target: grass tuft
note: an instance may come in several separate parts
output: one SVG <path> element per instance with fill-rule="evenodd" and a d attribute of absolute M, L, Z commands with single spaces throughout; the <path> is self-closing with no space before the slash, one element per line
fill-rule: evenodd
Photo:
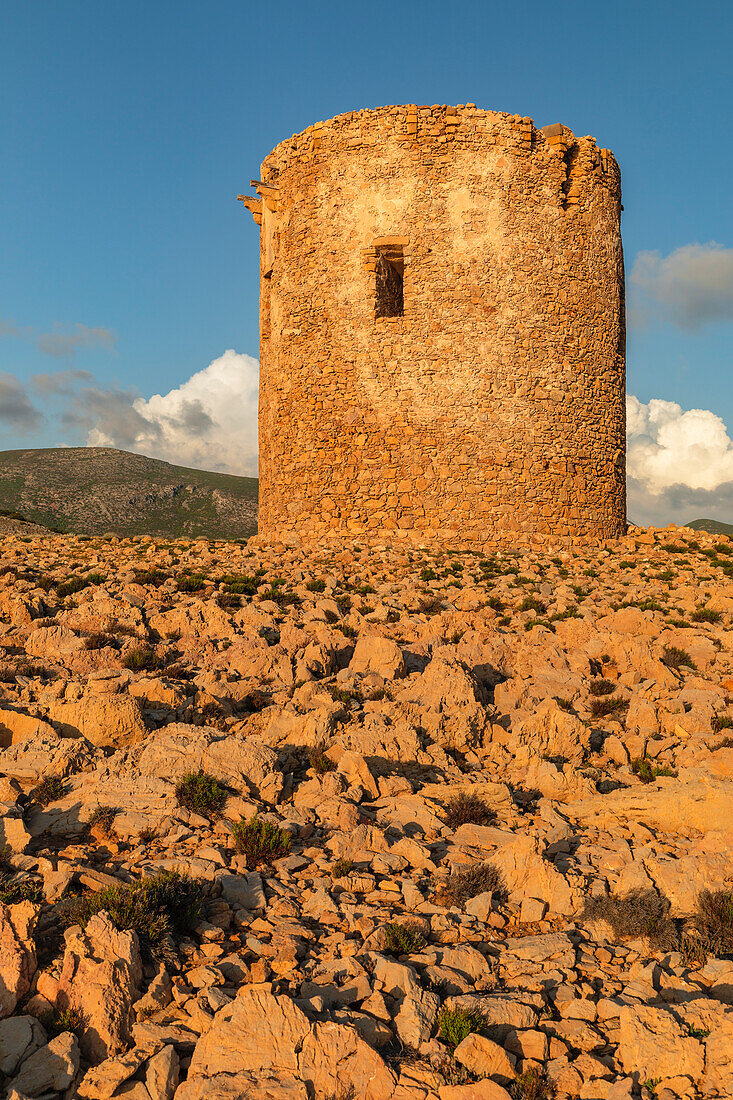
<path fill-rule="evenodd" d="M 437 1021 L 438 1029 L 438 1038 L 444 1042 L 453 1050 L 470 1034 L 484 1034 L 487 1027 L 486 1018 L 479 1011 L 473 1011 L 463 1008 L 443 1008 L 438 1015 Z"/>
<path fill-rule="evenodd" d="M 30 793 L 30 797 L 40 805 L 45 806 L 63 797 L 65 790 L 64 784 L 62 780 L 59 776 L 46 776 Z"/>
<path fill-rule="evenodd" d="M 662 950 L 673 949 L 677 946 L 677 932 L 669 915 L 670 901 L 652 889 L 637 888 L 621 896 L 612 894 L 587 900 L 581 917 L 588 921 L 602 920 L 609 924 L 618 940 L 645 938 L 651 947 Z"/>
<path fill-rule="evenodd" d="M 415 923 L 406 923 L 392 922 L 385 925 L 385 951 L 396 956 L 419 953 L 426 945 L 426 940 L 420 928 Z"/>

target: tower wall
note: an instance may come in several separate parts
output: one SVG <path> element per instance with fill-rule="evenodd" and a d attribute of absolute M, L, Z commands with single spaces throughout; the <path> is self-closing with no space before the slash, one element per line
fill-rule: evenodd
<path fill-rule="evenodd" d="M 391 107 L 342 115 L 285 140 L 263 161 L 257 200 L 247 200 L 261 226 L 260 532 L 266 535 L 386 534 L 497 539 L 517 532 L 565 536 L 616 537 L 625 525 L 624 284 L 620 221 L 620 173 L 611 153 L 557 125 L 538 131 L 530 120 L 466 106 Z M 377 317 L 377 282 L 384 255 L 403 267 L 403 315 Z"/>

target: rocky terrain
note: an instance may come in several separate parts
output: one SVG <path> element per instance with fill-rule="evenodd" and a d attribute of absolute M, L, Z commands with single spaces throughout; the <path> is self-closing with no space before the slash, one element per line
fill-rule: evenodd
<path fill-rule="evenodd" d="M 137 454 L 106 447 L 83 447 L 0 451 L 0 516 L 7 511 L 46 527 L 81 534 L 130 536 L 145 533 L 161 537 L 197 537 L 234 538 L 253 534 L 257 527 L 258 479 L 181 467 Z"/>
<path fill-rule="evenodd" d="M 0 1089 L 7 1098 L 169 1100 L 506 1100 L 730 1097 L 733 1093 L 733 704 L 733 541 L 688 530 L 636 530 L 616 544 L 510 552 L 335 545 L 297 549 L 278 544 L 4 535 L 0 547 Z"/>

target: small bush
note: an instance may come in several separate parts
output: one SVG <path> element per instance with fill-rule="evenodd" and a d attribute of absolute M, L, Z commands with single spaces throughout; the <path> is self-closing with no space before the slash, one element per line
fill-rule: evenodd
<path fill-rule="evenodd" d="M 428 567 L 423 569 L 420 573 L 420 579 L 424 582 L 428 582 L 437 579 L 438 575 L 434 569 Z"/>
<path fill-rule="evenodd" d="M 615 684 L 607 679 L 603 678 L 591 681 L 589 688 L 590 694 L 595 697 L 605 696 L 613 693 L 615 689 Z"/>
<path fill-rule="evenodd" d="M 733 892 L 724 890 L 703 890 L 698 894 L 694 924 L 708 950 L 717 955 L 726 955 L 733 954 Z"/>
<path fill-rule="evenodd" d="M 511 1086 L 511 1092 L 512 1100 L 550 1100 L 555 1094 L 555 1089 L 547 1080 L 541 1071 L 535 1067 L 530 1067 L 515 1079 Z"/>
<path fill-rule="evenodd" d="M 84 646 L 87 651 L 95 651 L 108 646 L 114 646 L 116 641 L 115 637 L 103 632 L 92 632 L 85 637 L 84 642 Z"/>
<path fill-rule="evenodd" d="M 346 859 L 338 859 L 333 865 L 330 870 L 331 877 L 335 880 L 343 878 L 350 874 L 353 869 L 354 865 L 353 861 Z"/>
<path fill-rule="evenodd" d="M 193 574 L 191 575 L 179 577 L 177 583 L 177 590 L 182 593 L 195 593 L 201 591 L 205 585 L 205 578 L 199 574 Z"/>
<path fill-rule="evenodd" d="M 507 897 L 507 889 L 502 875 L 498 868 L 491 862 L 484 862 L 462 871 L 456 872 L 449 877 L 442 893 L 443 897 L 449 904 L 461 907 L 468 901 L 482 893 L 490 892 L 500 900 Z"/>
<path fill-rule="evenodd" d="M 384 929 L 386 938 L 384 951 L 397 956 L 419 953 L 426 945 L 426 939 L 416 924 L 393 922 L 387 924 Z"/>
<path fill-rule="evenodd" d="M 170 574 L 156 568 L 145 570 L 134 570 L 134 580 L 137 584 L 155 587 L 160 587 L 168 578 Z"/>
<path fill-rule="evenodd" d="M 656 765 L 647 758 L 643 758 L 637 758 L 632 761 L 632 772 L 638 776 L 642 783 L 649 784 L 661 776 L 668 777 L 677 777 L 677 772 L 667 765 Z"/>
<path fill-rule="evenodd" d="M 326 582 L 322 579 L 313 579 L 307 583 L 306 587 L 310 592 L 317 593 L 322 593 L 326 587 Z"/>
<path fill-rule="evenodd" d="M 669 900 L 652 889 L 637 888 L 620 897 L 614 894 L 587 900 L 581 917 L 588 921 L 605 920 L 610 926 L 618 940 L 645 938 L 651 947 L 663 950 L 674 949 L 677 944 L 677 936 L 675 927 L 669 916 L 670 904 Z"/>
<path fill-rule="evenodd" d="M 64 784 L 61 778 L 57 776 L 46 776 L 31 792 L 30 797 L 41 805 L 45 806 L 63 797 L 65 789 Z"/>
<path fill-rule="evenodd" d="M 496 819 L 496 813 L 485 801 L 475 794 L 463 792 L 447 802 L 445 822 L 448 827 L 455 829 L 464 824 L 491 825 Z"/>
<path fill-rule="evenodd" d="M 318 774 L 324 774 L 336 770 L 336 764 L 326 754 L 325 747 L 322 743 L 312 747 L 308 751 L 308 757 L 310 765 Z"/>
<path fill-rule="evenodd" d="M 248 868 L 253 869 L 263 864 L 271 863 L 276 859 L 286 856 L 291 849 L 291 837 L 288 832 L 271 823 L 262 821 L 255 815 L 247 822 L 242 820 L 232 826 L 232 833 L 236 849 L 239 853 L 246 855 Z"/>
<path fill-rule="evenodd" d="M 663 652 L 662 661 L 668 668 L 677 671 L 684 665 L 696 671 L 696 665 L 688 653 L 684 650 L 675 646 L 665 646 Z"/>
<path fill-rule="evenodd" d="M 7 872 L 0 872 L 0 903 L 7 905 L 12 905 L 27 901 L 39 906 L 43 900 L 43 891 L 41 885 L 28 875 L 22 872 L 16 874 L 13 869 Z"/>
<path fill-rule="evenodd" d="M 212 776 L 202 771 L 186 773 L 178 782 L 175 791 L 178 804 L 191 812 L 196 813 L 204 817 L 215 818 L 220 815 L 228 796 L 223 786 Z"/>
<path fill-rule="evenodd" d="M 454 1050 L 469 1034 L 483 1034 L 486 1030 L 487 1025 L 485 1017 L 479 1012 L 461 1008 L 450 1009 L 444 1007 L 438 1015 L 437 1020 L 439 1038 Z"/>
<path fill-rule="evenodd" d="M 102 833 L 109 836 L 114 832 L 114 820 L 117 812 L 115 808 L 107 805 L 99 805 L 94 810 L 91 815 L 88 823 L 90 828 L 95 827 L 99 828 Z"/>
<path fill-rule="evenodd" d="M 156 653 L 150 647 L 137 647 L 127 651 L 122 662 L 125 668 L 132 671 L 152 671 L 160 668 L 160 661 Z"/>
<path fill-rule="evenodd" d="M 523 600 L 518 609 L 520 612 L 533 611 L 539 615 L 545 614 L 546 610 L 546 606 L 542 601 L 535 597 L 528 595 Z"/>
<path fill-rule="evenodd" d="M 69 577 L 66 581 L 61 583 L 57 586 L 56 593 L 59 598 L 63 598 L 77 593 L 87 587 L 87 582 L 85 578 L 77 577 Z"/>
<path fill-rule="evenodd" d="M 626 712 L 629 707 L 629 701 L 618 697 L 607 697 L 603 698 L 594 698 L 591 703 L 591 716 L 594 718 L 600 718 L 615 715 L 620 715 Z"/>
<path fill-rule="evenodd" d="M 720 622 L 722 617 L 722 613 L 705 608 L 699 608 L 690 616 L 693 622 L 716 624 Z"/>
<path fill-rule="evenodd" d="M 64 922 L 67 927 L 77 924 L 84 928 L 91 917 L 105 910 L 118 930 L 133 930 L 137 933 L 144 956 L 157 960 L 169 960 L 175 956 L 173 934 L 190 932 L 202 915 L 204 892 L 202 885 L 185 874 L 172 871 L 162 872 L 133 884 L 109 887 L 99 892 L 77 898 L 65 913 Z"/>
<path fill-rule="evenodd" d="M 42 1016 L 41 1021 L 50 1041 L 63 1033 L 70 1032 L 79 1038 L 87 1028 L 87 1020 L 84 1014 L 80 1010 L 72 1008 L 60 1009 L 56 1008 L 52 1011 L 46 1013 Z"/>
<path fill-rule="evenodd" d="M 724 729 L 728 729 L 733 728 L 733 718 L 726 716 L 716 716 L 712 721 L 711 725 L 713 732 L 719 732 Z"/>

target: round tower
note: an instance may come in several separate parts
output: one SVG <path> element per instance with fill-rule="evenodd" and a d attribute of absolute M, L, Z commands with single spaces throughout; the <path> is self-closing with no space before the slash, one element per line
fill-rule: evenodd
<path fill-rule="evenodd" d="M 285 140 L 263 161 L 256 197 L 242 197 L 260 225 L 260 534 L 317 537 L 332 534 L 500 539 L 519 533 L 559 536 L 616 537 L 625 526 L 625 336 L 620 174 L 613 154 L 558 124 L 537 130 L 530 119 L 475 108 L 408 105 L 346 113 Z"/>

